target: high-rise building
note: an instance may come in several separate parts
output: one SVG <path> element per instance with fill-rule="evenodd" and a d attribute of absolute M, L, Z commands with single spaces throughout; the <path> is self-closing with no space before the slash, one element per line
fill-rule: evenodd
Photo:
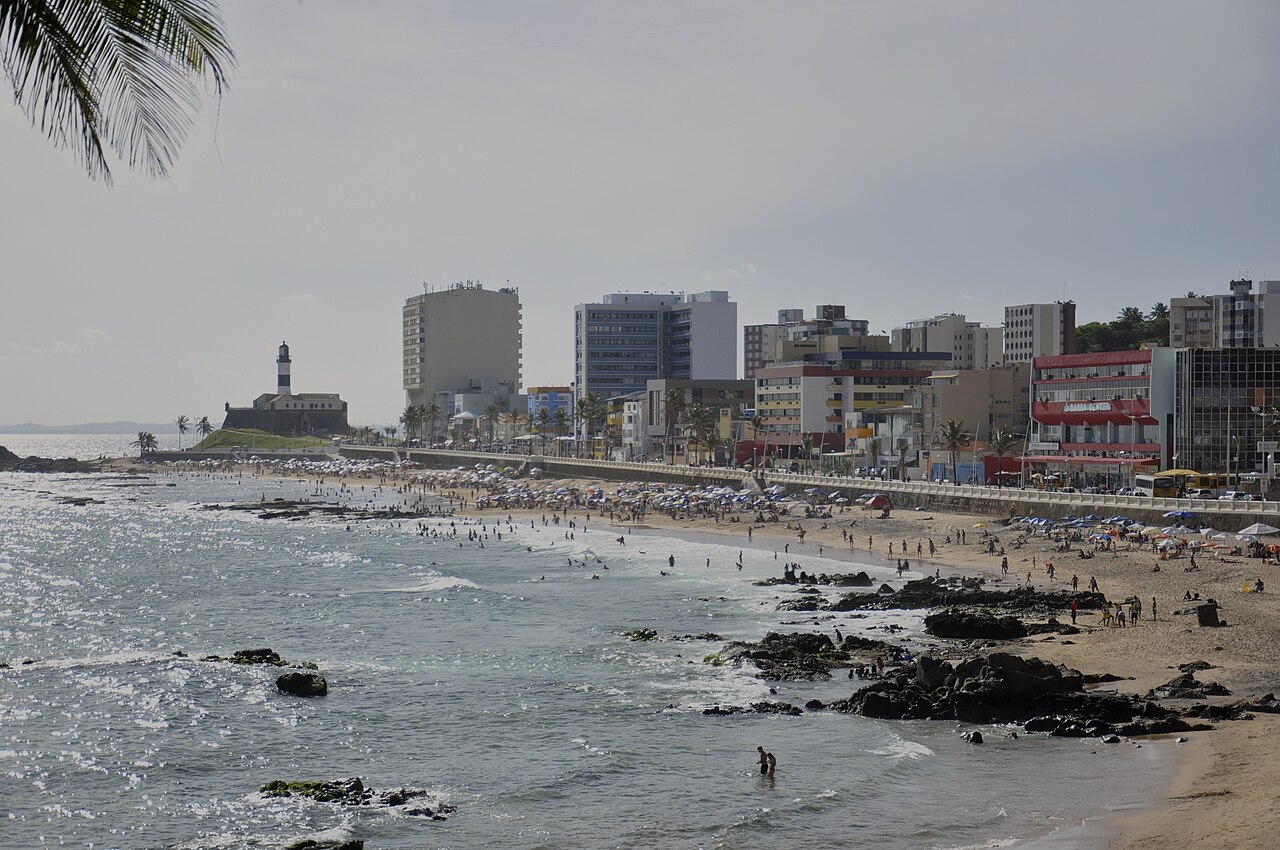
<path fill-rule="evenodd" d="M 1004 360 L 1006 364 L 1031 362 L 1037 357 L 1075 354 L 1076 305 L 1071 301 L 1061 301 L 1047 304 L 1025 304 L 1005 307 L 1003 342 Z"/>
<path fill-rule="evenodd" d="M 509 287 L 486 291 L 478 281 L 464 281 L 439 291 L 428 292 L 408 298 L 403 308 L 402 338 L 403 342 L 402 379 L 408 405 L 440 404 L 446 414 L 481 412 L 470 408 L 496 403 L 507 413 L 516 404 L 521 380 L 521 308 L 517 289 Z M 456 409 L 460 402 L 466 410 Z"/>
<path fill-rule="evenodd" d="M 1216 347 L 1212 348 L 1183 348 L 1176 351 L 1176 410 L 1174 444 L 1178 468 L 1234 474 L 1259 472 L 1269 477 L 1274 474 L 1274 463 L 1277 447 L 1274 434 L 1267 433 L 1276 423 L 1275 404 L 1280 398 L 1280 349 L 1249 347 Z"/>
<path fill-rule="evenodd" d="M 731 379 L 736 377 L 737 306 L 724 290 L 693 293 L 617 293 L 606 295 L 601 302 L 580 304 L 575 307 L 575 391 L 578 398 L 590 392 L 603 399 L 644 391 L 648 381 L 659 379 Z"/>
<path fill-rule="evenodd" d="M 1242 279 L 1230 281 L 1230 293 L 1202 296 L 1175 298 L 1170 300 L 1170 346 L 1176 348 L 1269 348 L 1280 345 L 1280 319 L 1267 324 L 1265 305 L 1269 300 L 1274 305 L 1280 303 L 1280 281 L 1260 281 L 1255 293 L 1253 281 Z"/>
<path fill-rule="evenodd" d="M 806 354 L 834 351 L 840 348 L 857 347 L 856 341 L 868 335 L 868 320 L 846 318 L 844 305 L 818 305 L 813 319 L 804 319 L 802 310 L 798 308 L 779 309 L 777 322 L 744 326 L 743 333 L 744 344 L 743 351 L 744 378 L 751 379 L 755 377 L 757 370 L 770 364 L 798 360 Z"/>
<path fill-rule="evenodd" d="M 890 334 L 892 351 L 915 352 L 934 351 L 951 353 L 953 367 L 962 370 L 985 369 L 1000 365 L 1003 360 L 1003 332 L 1001 328 L 983 327 L 980 323 L 968 321 L 964 314 L 940 314 L 932 318 L 909 322 L 906 326 L 893 329 Z"/>

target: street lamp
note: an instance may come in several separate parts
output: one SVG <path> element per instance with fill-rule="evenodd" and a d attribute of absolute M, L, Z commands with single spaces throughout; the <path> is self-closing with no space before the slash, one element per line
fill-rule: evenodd
<path fill-rule="evenodd" d="M 1267 423 L 1266 419 L 1268 411 L 1260 406 L 1250 406 L 1251 411 L 1261 417 L 1262 427 L 1260 433 L 1259 450 L 1263 452 L 1263 473 L 1261 481 L 1262 498 L 1265 502 L 1268 496 L 1269 484 L 1273 471 L 1274 457 L 1272 451 L 1262 449 L 1267 442 Z"/>
<path fill-rule="evenodd" d="M 1120 413 L 1130 420 L 1131 428 L 1130 452 L 1131 470 L 1131 486 L 1136 484 L 1136 441 L 1137 435 L 1136 424 L 1137 416 L 1131 413 L 1126 409 L 1122 408 Z"/>

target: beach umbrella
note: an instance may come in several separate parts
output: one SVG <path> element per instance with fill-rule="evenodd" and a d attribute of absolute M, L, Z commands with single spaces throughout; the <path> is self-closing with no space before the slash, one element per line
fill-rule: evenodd
<path fill-rule="evenodd" d="M 1239 540 L 1251 542 L 1258 542 L 1259 536 L 1252 534 L 1239 533 L 1235 535 L 1235 539 Z"/>
<path fill-rule="evenodd" d="M 1184 510 L 1173 510 L 1162 515 L 1167 518 L 1188 519 L 1193 519 L 1197 518 L 1197 514 L 1193 512 Z"/>
<path fill-rule="evenodd" d="M 1263 523 L 1255 523 L 1243 529 L 1238 534 L 1245 534 L 1263 536 L 1280 533 L 1280 529 Z"/>

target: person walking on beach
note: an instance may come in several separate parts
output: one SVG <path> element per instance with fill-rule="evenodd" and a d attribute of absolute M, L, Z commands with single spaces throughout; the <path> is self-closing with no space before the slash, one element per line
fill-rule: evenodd
<path fill-rule="evenodd" d="M 762 746 L 758 746 L 757 748 L 759 759 L 760 774 L 764 775 L 768 773 L 769 765 L 769 759 L 768 755 L 764 750 Z"/>
<path fill-rule="evenodd" d="M 1151 608 L 1152 618 L 1154 622 L 1157 618 L 1157 606 L 1156 597 L 1153 596 Z"/>
<path fill-rule="evenodd" d="M 1070 611 L 1071 621 L 1073 625 L 1077 622 L 1078 605 L 1076 600 L 1072 599 L 1070 605 Z"/>
<path fill-rule="evenodd" d="M 1098 593 L 1098 586 L 1096 581 L 1096 577 L 1091 576 L 1090 581 L 1089 588 L 1091 593 Z"/>

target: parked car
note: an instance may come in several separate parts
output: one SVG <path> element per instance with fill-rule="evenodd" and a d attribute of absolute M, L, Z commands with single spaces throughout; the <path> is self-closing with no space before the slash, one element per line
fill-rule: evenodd
<path fill-rule="evenodd" d="M 1205 488 L 1192 488 L 1187 490 L 1186 495 L 1187 498 L 1204 500 L 1215 500 L 1218 498 L 1213 490 Z"/>
<path fill-rule="evenodd" d="M 1229 501 L 1261 501 L 1261 496 L 1241 491 L 1227 491 L 1220 496 L 1218 500 Z"/>

